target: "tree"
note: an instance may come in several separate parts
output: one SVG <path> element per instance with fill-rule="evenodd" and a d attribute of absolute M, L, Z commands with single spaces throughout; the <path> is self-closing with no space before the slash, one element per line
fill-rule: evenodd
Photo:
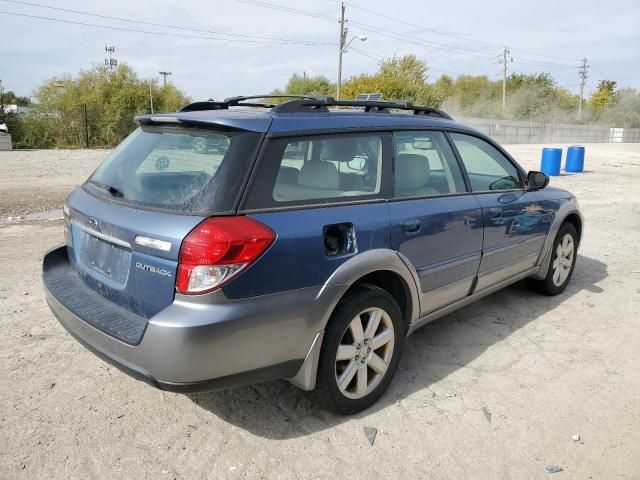
<path fill-rule="evenodd" d="M 588 103 L 594 108 L 598 116 L 601 115 L 602 111 L 615 100 L 616 94 L 617 82 L 610 80 L 599 80 L 596 90 L 591 96 Z"/>
<path fill-rule="evenodd" d="M 466 115 L 477 116 L 493 116 L 499 111 L 498 104 L 501 93 L 501 88 L 498 82 L 493 82 L 486 76 L 459 75 L 456 79 L 453 85 L 453 94 L 450 98 L 448 109 L 459 112 Z"/>
<path fill-rule="evenodd" d="M 342 94 L 345 99 L 354 99 L 360 93 L 383 93 L 383 99 L 390 100 L 408 101 L 418 105 L 438 107 L 442 102 L 443 96 L 438 93 L 434 87 L 426 83 L 428 67 L 426 62 L 418 59 L 415 55 L 407 55 L 403 57 L 393 57 L 381 62 L 378 72 L 372 75 L 362 74 L 349 79 L 342 85 Z"/>
<path fill-rule="evenodd" d="M 508 76 L 506 84 L 508 92 L 512 92 L 522 88 L 527 88 L 536 87 L 544 91 L 553 91 L 556 87 L 556 82 L 550 74 L 543 72 L 542 73 L 532 74 L 518 73 L 514 73 Z"/>
<path fill-rule="evenodd" d="M 311 76 L 307 76 L 305 72 L 301 75 L 297 73 L 293 73 L 289 79 L 285 89 L 285 94 L 308 94 L 331 95 L 335 90 L 335 85 L 331 83 L 329 79 L 323 75 Z"/>
<path fill-rule="evenodd" d="M 455 90 L 454 85 L 454 80 L 449 76 L 444 74 L 435 82 L 434 87 L 436 91 L 440 95 L 445 99 L 450 97 L 454 94 Z"/>
<path fill-rule="evenodd" d="M 49 146 L 75 146 L 84 145 L 86 132 L 85 125 L 85 104 L 87 115 L 86 119 L 90 146 L 112 146 L 117 144 L 135 128 L 134 116 L 150 112 L 149 81 L 139 79 L 134 70 L 126 64 L 122 63 L 112 71 L 101 65 L 85 71 L 81 71 L 77 76 L 66 75 L 50 79 L 37 89 L 34 96 L 35 102 L 18 130 L 21 134 L 16 140 L 19 146 L 37 148 Z M 154 79 L 151 86 L 155 111 L 175 111 L 190 101 L 188 98 L 171 84 L 161 88 Z"/>
<path fill-rule="evenodd" d="M 610 124 L 632 128 L 636 128 L 640 127 L 640 91 L 630 88 L 624 88 L 616 92 L 614 101 L 608 103 L 602 114 L 602 120 Z"/>
<path fill-rule="evenodd" d="M 14 104 L 18 106 L 28 106 L 30 102 L 29 97 L 20 96 L 16 96 L 13 91 L 8 91 L 3 94 L 3 102 L 5 105 Z"/>
<path fill-rule="evenodd" d="M 383 76 L 387 76 L 401 78 L 406 81 L 418 84 L 426 84 L 428 67 L 426 62 L 418 59 L 416 55 L 410 54 L 400 57 L 394 56 L 381 62 L 378 75 Z"/>
<path fill-rule="evenodd" d="M 545 72 L 536 74 L 514 73 L 507 78 L 508 109 L 512 117 L 520 120 L 545 117 L 553 107 L 557 89 L 555 81 L 551 75 Z"/>

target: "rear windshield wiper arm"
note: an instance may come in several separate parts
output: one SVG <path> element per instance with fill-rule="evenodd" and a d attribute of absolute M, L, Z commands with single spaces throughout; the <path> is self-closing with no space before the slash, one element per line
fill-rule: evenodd
<path fill-rule="evenodd" d="M 117 188 L 99 181 L 95 180 L 91 180 L 88 182 L 97 186 L 102 189 L 106 190 L 108 192 L 114 197 L 116 197 L 120 198 L 124 196 L 123 192 Z"/>

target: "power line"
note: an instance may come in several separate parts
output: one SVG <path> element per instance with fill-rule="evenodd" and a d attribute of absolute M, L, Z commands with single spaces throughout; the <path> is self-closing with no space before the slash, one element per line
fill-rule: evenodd
<path fill-rule="evenodd" d="M 477 55 L 477 53 L 483 53 L 476 50 L 430 41 L 395 32 L 371 25 L 351 20 L 349 20 L 350 25 L 355 25 L 377 34 L 398 40 L 452 53 L 459 53 L 487 59 L 494 57 L 494 52 L 488 52 L 484 55 Z M 289 13 L 338 22 L 338 18 L 312 12 L 306 10 L 296 9 L 258 0 L 236 0 L 238 2 Z"/>
<path fill-rule="evenodd" d="M 437 50 L 480 58 L 487 59 L 493 59 L 496 53 L 492 51 L 473 49 L 444 43 L 425 40 L 421 38 L 396 32 L 380 27 L 352 20 L 348 20 L 350 24 L 380 35 Z M 305 10 L 297 9 L 276 4 L 259 0 L 237 0 L 239 2 L 294 14 L 334 21 L 339 21 L 336 18 Z M 538 66 L 542 66 L 564 68 L 577 68 L 577 66 L 557 63 L 543 62 L 533 59 L 524 58 L 521 60 L 517 60 L 516 63 Z M 382 17 L 410 25 L 411 26 L 429 31 L 431 30 L 396 18 L 374 12 L 371 10 L 360 7 L 354 7 L 368 12 L 373 13 Z M 459 37 L 470 41 L 467 37 Z M 492 45 L 487 42 L 478 42 Z"/>
<path fill-rule="evenodd" d="M 352 25 L 358 26 L 368 31 L 390 38 L 395 39 L 437 50 L 444 51 L 450 53 L 454 53 L 486 59 L 490 59 L 494 57 L 494 52 L 486 53 L 466 48 L 434 42 L 403 34 L 394 32 L 386 29 L 355 21 L 349 19 L 349 23 Z"/>
<path fill-rule="evenodd" d="M 503 45 L 498 44 L 475 39 L 468 37 L 441 31 L 429 28 L 419 25 L 394 17 L 359 6 L 349 2 L 344 2 L 351 7 L 368 13 L 374 15 L 406 25 L 419 30 L 429 32 L 440 35 L 475 43 L 480 43 L 488 46 L 499 47 L 501 48 Z M 517 48 L 512 48 L 512 50 L 520 51 L 524 53 L 528 53 L 532 55 L 563 60 L 576 61 L 572 58 L 537 53 Z"/>
<path fill-rule="evenodd" d="M 562 68 L 574 68 L 576 69 L 580 67 L 577 65 L 568 65 L 555 63 L 545 62 L 541 62 L 525 60 L 518 60 L 517 56 L 513 63 L 536 66 L 544 66 Z"/>
<path fill-rule="evenodd" d="M 340 19 L 326 15 L 284 6 L 261 1 L 253 0 L 235 0 L 241 3 L 249 4 L 282 11 L 286 12 L 315 18 L 334 22 L 338 22 Z"/>
<path fill-rule="evenodd" d="M 354 47 L 350 47 L 349 50 L 353 51 L 363 56 L 371 59 L 377 61 L 382 61 L 386 59 L 387 57 L 375 54 L 371 52 L 367 51 Z"/>
<path fill-rule="evenodd" d="M 390 57 L 385 56 L 374 53 L 370 51 L 355 47 L 351 46 L 348 50 L 354 51 L 359 54 L 363 56 L 379 62 L 381 62 L 389 59 Z M 448 70 L 444 70 L 436 68 L 428 64 L 427 69 L 427 73 L 432 72 L 437 72 L 443 74 L 456 76 L 470 75 L 466 73 L 454 72 Z M 482 74 L 477 74 L 482 76 L 486 76 L 488 75 Z"/>
<path fill-rule="evenodd" d="M 82 11 L 30 2 L 15 0 L 0 0 L 4 2 L 23 5 L 31 6 L 69 13 L 125 22 L 158 27 L 175 29 L 179 30 L 206 33 L 216 35 L 223 35 L 237 37 L 248 38 L 295 44 L 317 44 L 317 42 L 312 42 L 304 40 L 289 39 L 269 37 L 245 34 L 218 31 L 166 24 L 150 22 L 100 14 L 94 12 Z"/>
<path fill-rule="evenodd" d="M 351 20 L 349 24 L 356 25 L 384 36 L 398 39 L 412 43 L 425 46 L 433 49 L 440 50 L 452 53 L 458 53 L 469 56 L 488 59 L 493 59 L 496 53 L 483 50 L 476 50 L 463 47 L 420 39 L 408 35 L 396 33 L 389 30 L 359 22 Z M 517 60 L 517 63 L 533 65 L 566 68 L 576 68 L 578 66 L 532 60 L 524 58 L 524 60 Z"/>
<path fill-rule="evenodd" d="M 209 36 L 204 36 L 181 34 L 169 32 L 161 32 L 145 30 L 114 26 L 103 25 L 76 21 L 52 17 L 48 17 L 7 11 L 0 11 L 0 14 L 10 15 L 56 22 L 106 29 L 160 36 L 208 40 L 243 43 L 258 44 L 300 45 L 336 45 L 332 43 L 314 42 L 295 43 L 275 41 L 264 41 L 245 39 L 233 39 Z"/>

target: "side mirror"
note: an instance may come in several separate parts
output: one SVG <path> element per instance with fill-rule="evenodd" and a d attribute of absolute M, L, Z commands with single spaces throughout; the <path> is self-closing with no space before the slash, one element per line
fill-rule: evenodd
<path fill-rule="evenodd" d="M 529 171 L 527 178 L 527 185 L 529 189 L 535 190 L 544 188 L 548 185 L 549 181 L 549 176 L 542 172 L 536 171 Z"/>

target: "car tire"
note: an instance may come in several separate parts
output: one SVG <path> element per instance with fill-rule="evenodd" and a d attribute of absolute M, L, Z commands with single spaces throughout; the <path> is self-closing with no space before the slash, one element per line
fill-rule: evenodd
<path fill-rule="evenodd" d="M 540 280 L 530 279 L 528 281 L 530 287 L 534 290 L 540 293 L 551 296 L 557 295 L 563 292 L 570 281 L 573 273 L 577 256 L 578 240 L 577 232 L 575 228 L 571 223 L 565 222 L 560 228 L 553 243 L 546 277 Z"/>
<path fill-rule="evenodd" d="M 368 284 L 359 284 L 352 288 L 340 301 L 332 314 L 325 331 L 319 360 L 316 387 L 314 395 L 318 403 L 329 411 L 344 415 L 354 414 L 367 408 L 377 401 L 387 388 L 395 373 L 400 358 L 405 332 L 405 326 L 400 308 L 392 295 L 384 289 Z"/>

